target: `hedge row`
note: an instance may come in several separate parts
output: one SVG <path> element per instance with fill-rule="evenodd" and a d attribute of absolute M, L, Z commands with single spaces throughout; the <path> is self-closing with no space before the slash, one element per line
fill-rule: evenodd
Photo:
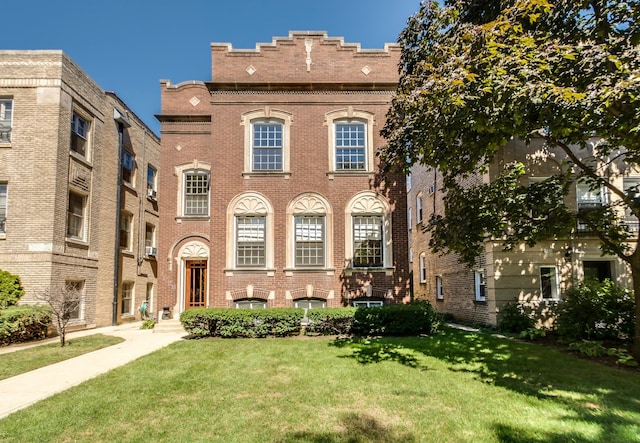
<path fill-rule="evenodd" d="M 180 320 L 187 332 L 196 337 L 224 337 L 228 338 L 239 337 L 261 337 L 274 336 L 279 337 L 298 334 L 300 329 L 300 323 L 304 314 L 304 310 L 289 308 L 254 309 L 212 308 L 203 308 L 184 311 L 180 316 Z"/>
<path fill-rule="evenodd" d="M 0 345 L 6 345 L 23 342 L 36 339 L 41 339 L 46 337 L 47 328 L 51 321 L 51 313 L 48 307 L 40 305 L 34 306 L 13 306 L 0 310 Z"/>
<path fill-rule="evenodd" d="M 398 336 L 409 335 L 431 334 L 437 331 L 442 323 L 442 316 L 426 301 L 405 305 L 394 305 L 372 308 L 339 308 L 313 309 L 308 311 L 305 334 L 342 335 L 352 334 L 365 336 L 378 335 Z M 182 313 L 180 319 L 187 332 L 195 337 L 257 337 L 294 335 L 299 333 L 304 313 L 302 309 L 279 308 L 248 310 L 210 308 L 189 310 Z"/>

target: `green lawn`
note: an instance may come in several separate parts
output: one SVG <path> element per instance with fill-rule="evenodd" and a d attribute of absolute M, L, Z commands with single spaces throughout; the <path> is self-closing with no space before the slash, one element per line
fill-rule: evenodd
<path fill-rule="evenodd" d="M 598 365 L 542 346 L 457 330 L 448 330 L 433 337 L 360 340 L 306 339 L 215 339 L 182 341 L 0 420 L 0 440 L 10 442 L 38 441 L 72 442 L 151 441 L 190 442 L 496 442 L 640 442 L 640 373 Z"/>
<path fill-rule="evenodd" d="M 93 335 L 75 338 L 67 341 L 65 347 L 60 347 L 59 341 L 52 343 L 33 347 L 0 355 L 0 380 L 4 379 L 52 364 L 109 346 L 122 342 L 123 338 L 99 334 L 91 334 Z"/>

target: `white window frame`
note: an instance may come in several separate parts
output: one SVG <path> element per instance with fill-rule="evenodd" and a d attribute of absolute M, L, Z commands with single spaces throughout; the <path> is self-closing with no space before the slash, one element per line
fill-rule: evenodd
<path fill-rule="evenodd" d="M 299 214 L 294 216 L 294 233 L 295 241 L 294 259 L 296 268 L 324 268 L 326 264 L 326 217 L 322 214 Z M 310 224 L 300 223 L 304 220 L 311 220 L 316 219 L 317 223 Z M 315 255 L 311 255 L 315 251 L 320 251 Z M 319 229 L 319 240 L 317 233 Z M 304 254 L 305 250 L 309 254 Z"/>
<path fill-rule="evenodd" d="M 347 174 L 354 174 L 373 171 L 374 163 L 374 150 L 372 146 L 374 138 L 374 131 L 375 121 L 374 114 L 366 111 L 350 108 L 331 111 L 325 114 L 325 123 L 328 129 L 328 148 L 330 171 L 334 173 Z M 345 124 L 364 124 L 364 169 L 337 169 L 336 125 Z"/>
<path fill-rule="evenodd" d="M 121 287 L 121 316 L 128 316 L 133 315 L 133 311 L 135 291 L 135 285 L 133 281 L 123 281 Z M 125 309 L 125 307 L 128 303 L 128 309 Z"/>
<path fill-rule="evenodd" d="M 419 261 L 420 283 L 425 284 L 427 283 L 426 255 L 425 253 L 421 253 L 419 257 Z"/>
<path fill-rule="evenodd" d="M 608 204 L 608 194 L 605 187 L 603 186 L 598 189 L 590 189 L 586 183 L 576 182 L 576 192 L 577 206 L 578 210 L 599 207 Z"/>
<path fill-rule="evenodd" d="M 391 270 L 393 261 L 392 231 L 391 214 L 390 206 L 384 197 L 371 191 L 363 191 L 355 195 L 347 204 L 345 208 L 345 256 L 348 262 L 347 269 L 380 269 Z M 355 253 L 354 222 L 354 216 L 370 216 L 382 216 L 382 266 L 356 266 L 354 260 Z"/>
<path fill-rule="evenodd" d="M 540 298 L 543 300 L 560 300 L 559 278 L 557 266 L 550 265 L 548 266 L 542 266 L 542 264 L 539 268 L 540 278 Z M 547 297 L 544 296 L 545 290 L 545 283 L 544 281 L 546 277 L 549 277 L 551 296 Z"/>
<path fill-rule="evenodd" d="M 423 221 L 423 210 L 422 193 L 419 193 L 416 197 L 416 213 L 417 223 L 422 223 Z"/>
<path fill-rule="evenodd" d="M 11 143 L 11 139 L 13 124 L 13 98 L 0 98 L 0 144 L 7 144 Z"/>
<path fill-rule="evenodd" d="M 252 268 L 265 268 L 267 260 L 266 258 L 267 254 L 267 236 L 266 215 L 260 214 L 253 214 L 251 215 L 236 215 L 235 220 L 236 229 L 235 230 L 235 251 L 236 261 L 235 266 L 237 269 Z M 246 262 L 246 255 L 245 262 L 241 262 L 240 250 L 243 243 L 252 244 L 245 247 L 254 249 L 245 249 L 249 250 L 259 251 L 261 248 L 261 253 L 258 257 L 259 261 L 255 263 L 252 262 L 253 255 L 249 255 L 250 262 Z M 257 233 L 258 237 L 251 240 L 242 240 L 240 234 L 240 220 L 258 221 L 261 223 L 243 223 L 250 227 L 249 234 Z M 245 250 L 244 246 L 241 250 Z"/>
<path fill-rule="evenodd" d="M 485 274 L 483 270 L 474 270 L 474 292 L 476 301 L 486 301 L 486 279 Z"/>
<path fill-rule="evenodd" d="M 146 222 L 145 225 L 145 247 L 154 247 L 156 246 L 155 237 L 156 231 L 156 227 L 152 223 Z M 151 232 L 151 234 L 150 239 L 148 233 Z"/>
<path fill-rule="evenodd" d="M 436 295 L 436 299 L 439 300 L 443 300 L 444 298 L 443 289 L 443 285 L 442 276 L 440 275 L 436 275 L 435 277 L 436 285 L 435 283 Z"/>
<path fill-rule="evenodd" d="M 252 298 L 250 299 L 241 299 L 234 301 L 234 307 L 237 309 L 266 309 L 268 306 L 268 301 L 264 299 Z"/>
<path fill-rule="evenodd" d="M 71 125 L 71 130 L 70 151 L 83 158 L 88 161 L 91 159 L 91 151 L 90 147 L 91 139 L 91 131 L 92 127 L 91 120 L 81 113 L 74 110 L 72 114 Z M 74 149 L 74 148 L 77 143 L 81 143 L 84 152 Z"/>
<path fill-rule="evenodd" d="M 384 302 L 379 300 L 354 300 L 352 303 L 353 307 L 362 308 L 369 308 L 380 307 L 384 306 Z"/>
<path fill-rule="evenodd" d="M 147 189 L 149 190 L 156 191 L 157 189 L 157 169 L 149 163 L 147 166 Z"/>
<path fill-rule="evenodd" d="M 293 117 L 291 113 L 285 111 L 273 109 L 269 107 L 265 107 L 244 113 L 241 117 L 241 123 L 244 127 L 244 168 L 243 175 L 250 175 L 254 174 L 259 175 L 264 174 L 269 175 L 290 174 L 290 130 L 293 123 Z M 254 124 L 268 124 L 275 123 L 281 125 L 282 133 L 282 150 L 281 152 L 282 164 L 280 169 L 254 169 Z"/>
<path fill-rule="evenodd" d="M 413 263 L 413 249 L 411 246 L 409 249 L 409 262 L 412 263 Z"/>
<path fill-rule="evenodd" d="M 319 309 L 326 308 L 327 304 L 326 300 L 322 299 L 312 298 L 311 299 L 307 298 L 303 298 L 301 299 L 297 299 L 293 301 L 294 308 L 311 310 L 312 309 Z"/>
<path fill-rule="evenodd" d="M 85 280 L 66 279 L 65 282 L 65 287 L 77 289 L 80 293 L 81 297 L 80 301 L 78 305 L 77 311 L 75 311 L 71 314 L 70 319 L 73 322 L 79 322 L 84 320 L 85 308 Z"/>
<path fill-rule="evenodd" d="M 8 210 L 8 183 L 4 182 L 0 182 L 0 238 L 4 238 L 6 231 L 6 223 L 8 216 L 7 212 Z"/>
<path fill-rule="evenodd" d="M 203 216 L 185 215 L 185 192 L 186 176 L 185 174 L 197 171 L 203 174 L 209 174 L 209 184 L 208 191 L 210 199 L 211 190 L 211 176 L 210 178 L 211 164 L 197 160 L 192 161 L 194 162 L 178 165 L 174 167 L 174 175 L 178 178 L 177 180 L 176 187 L 177 191 L 175 195 L 176 199 L 176 217 L 180 218 L 189 219 L 195 218 L 200 219 L 205 218 L 209 218 L 209 215 Z M 210 212 L 210 200 L 207 204 Z"/>
<path fill-rule="evenodd" d="M 120 234 L 119 243 L 121 249 L 128 252 L 132 252 L 133 242 L 133 215 L 123 210 L 120 215 L 119 229 Z"/>
<path fill-rule="evenodd" d="M 87 235 L 86 231 L 87 223 L 87 205 L 88 195 L 71 190 L 69 190 L 68 193 L 67 209 L 66 232 L 66 238 L 81 241 L 86 241 Z M 73 195 L 81 199 L 82 203 L 80 212 L 71 212 L 71 196 Z M 78 219 L 79 221 L 78 227 L 79 231 L 77 234 L 71 232 L 71 222 L 73 216 L 73 220 Z M 78 209 L 74 207 L 73 210 Z"/>
<path fill-rule="evenodd" d="M 333 138 L 334 144 L 334 163 L 336 171 L 351 172 L 369 171 L 367 154 L 368 150 L 367 125 L 366 121 L 359 119 L 340 119 L 333 122 L 334 130 L 334 134 Z M 356 136 L 352 136 L 355 132 L 351 129 L 355 129 Z"/>
<path fill-rule="evenodd" d="M 273 207 L 269 200 L 262 194 L 255 192 L 240 193 L 230 201 L 227 209 L 226 252 L 226 266 L 225 273 L 228 275 L 233 275 L 233 271 L 254 270 L 263 270 L 269 275 L 273 275 L 274 271 L 274 218 Z M 257 266 L 238 266 L 236 254 L 237 252 L 237 217 L 247 217 L 249 216 L 259 216 L 264 217 L 265 221 L 264 236 L 265 236 L 264 243 L 265 250 L 264 257 L 265 265 Z"/>
<path fill-rule="evenodd" d="M 410 206 L 408 209 L 408 230 L 411 231 L 413 227 L 413 220 L 412 213 L 412 209 Z"/>
<path fill-rule="evenodd" d="M 284 153 L 285 125 L 283 120 L 279 119 L 256 119 L 251 121 L 251 147 L 252 153 L 251 170 L 254 172 L 284 172 Z M 280 160 L 275 162 L 275 167 L 270 167 L 271 160 L 264 161 L 260 160 L 266 155 L 269 158 L 274 156 Z M 279 144 L 275 143 L 271 146 L 271 135 L 279 135 Z M 261 128 L 266 129 L 266 134 L 261 133 L 258 140 L 256 132 L 257 128 Z M 270 153 L 262 152 L 262 150 L 269 151 L 274 151 Z M 266 140 L 262 135 L 267 135 Z M 272 127 L 275 133 L 271 132 Z M 265 141 L 269 144 L 264 145 Z M 260 156 L 257 155 L 260 151 Z"/>
<path fill-rule="evenodd" d="M 210 217 L 210 171 L 199 169 L 194 170 L 187 170 L 183 172 L 182 200 L 183 204 L 182 205 L 183 211 L 182 216 L 187 218 Z M 205 205 L 201 208 L 205 208 L 203 212 L 186 212 L 189 211 L 194 211 L 195 205 L 190 209 L 188 203 L 193 196 L 193 202 L 200 202 L 199 196 L 207 196 L 201 200 L 206 200 Z M 196 190 L 205 189 L 207 192 L 195 192 L 187 193 L 188 187 L 193 189 L 193 185 L 188 186 L 189 177 L 197 177 L 198 182 L 205 185 L 201 186 L 198 185 Z M 202 206 L 198 204 L 198 209 Z"/>
<path fill-rule="evenodd" d="M 122 168 L 121 174 L 122 182 L 131 187 L 135 188 L 136 176 L 136 167 L 135 154 L 128 149 L 124 148 L 122 150 L 121 168 Z"/>
<path fill-rule="evenodd" d="M 287 244 L 285 262 L 285 271 L 290 273 L 297 269 L 322 269 L 333 270 L 333 215 L 331 207 L 326 199 L 321 195 L 316 193 L 308 192 L 299 195 L 292 200 L 287 207 L 286 212 L 286 220 Z M 322 263 L 314 265 L 306 265 L 298 264 L 296 252 L 298 243 L 298 235 L 296 223 L 296 218 L 307 216 L 323 217 L 323 241 L 324 258 Z"/>

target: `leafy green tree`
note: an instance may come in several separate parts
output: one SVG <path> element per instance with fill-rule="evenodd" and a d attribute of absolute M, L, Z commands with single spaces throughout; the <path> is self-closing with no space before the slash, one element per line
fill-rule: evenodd
<path fill-rule="evenodd" d="M 632 272 L 636 302 L 636 322 L 640 320 L 640 252 L 637 238 L 620 219 L 626 212 L 640 218 L 639 189 L 623 189 L 610 180 L 640 166 L 640 1 L 498 0 L 449 0 L 441 4 L 428 0 L 409 21 L 399 38 L 402 48 L 399 85 L 382 132 L 389 144 L 378 153 L 386 166 L 407 168 L 417 163 L 438 169 L 443 177 L 445 213 L 430 218 L 431 249 L 458 253 L 463 261 L 472 265 L 488 235 L 503 240 L 507 250 L 521 243 L 532 245 L 543 239 L 571 231 L 578 222 L 595 232 L 601 243 L 603 253 L 613 253 L 628 264 Z M 506 165 L 490 183 L 472 179 L 497 169 L 497 156 L 512 137 L 528 143 L 542 141 L 541 155 L 561 152 L 567 160 L 558 174 L 536 185 L 522 186 L 527 166 L 517 162 Z M 612 198 L 594 210 L 581 213 L 562 200 L 579 180 L 593 190 L 604 187 Z M 640 324 L 635 325 L 634 355 L 640 356 Z"/>

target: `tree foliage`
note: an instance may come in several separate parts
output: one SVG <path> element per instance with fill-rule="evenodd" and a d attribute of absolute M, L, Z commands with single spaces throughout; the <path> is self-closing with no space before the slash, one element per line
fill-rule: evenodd
<path fill-rule="evenodd" d="M 506 250 L 521 242 L 532 245 L 544 238 L 568 233 L 579 221 L 601 240 L 603 253 L 614 253 L 632 267 L 636 297 L 640 297 L 640 255 L 637 240 L 621 220 L 625 213 L 640 216 L 639 189 L 622 189 L 612 178 L 619 178 L 640 167 L 640 1 L 566 0 L 450 0 L 443 4 L 427 0 L 400 35 L 402 50 L 399 85 L 382 132 L 389 144 L 378 152 L 386 166 L 408 169 L 415 163 L 435 168 L 443 175 L 445 212 L 432 218 L 428 228 L 432 233 L 431 247 L 436 251 L 457 252 L 463 261 L 472 265 L 486 236 L 503 239 Z M 542 157 L 560 154 L 566 159 L 557 175 L 532 186 L 525 186 L 526 164 L 515 162 L 497 167 L 500 152 L 512 138 L 539 143 Z M 605 188 L 611 199 L 592 211 L 582 212 L 562 199 L 578 181 L 593 189 Z M 490 181 L 472 180 L 497 169 L 500 173 Z M 636 327 L 636 343 L 640 348 L 640 327 Z"/>

